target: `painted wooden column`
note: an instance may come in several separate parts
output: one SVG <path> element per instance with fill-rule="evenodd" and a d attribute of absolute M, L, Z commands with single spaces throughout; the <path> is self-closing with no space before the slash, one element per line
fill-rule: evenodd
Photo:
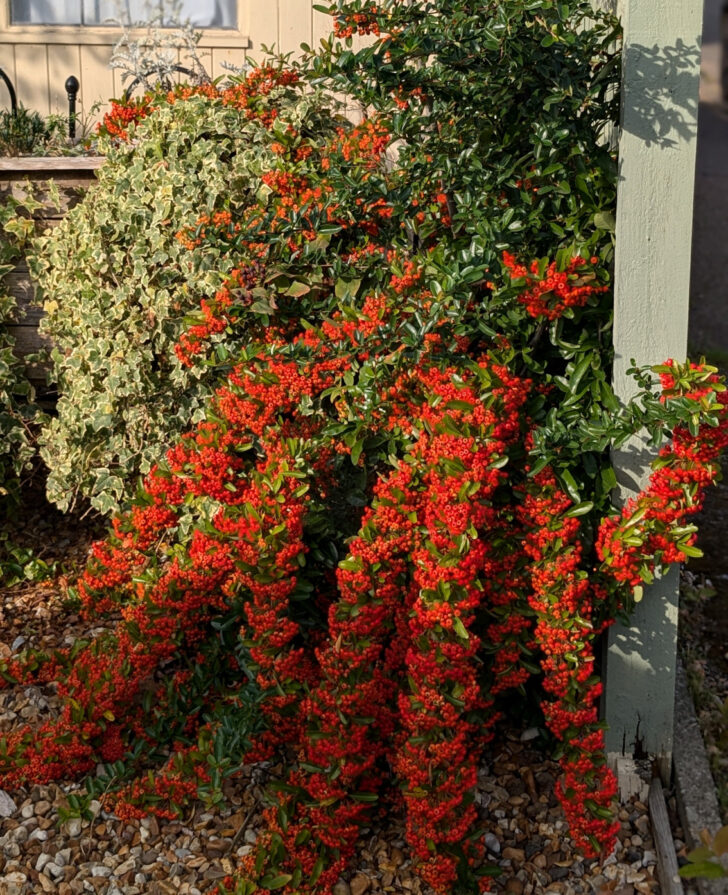
<path fill-rule="evenodd" d="M 696 151 L 702 0 L 620 0 L 624 35 L 622 117 L 619 143 L 620 177 L 617 207 L 615 273 L 614 383 L 618 396 L 627 400 L 635 391 L 635 383 L 626 373 L 633 359 L 640 365 L 659 363 L 670 357 L 684 361 L 687 348 L 688 306 L 695 159 Z M 609 633 L 604 709 L 608 723 L 607 752 L 614 765 L 618 757 L 642 750 L 658 758 L 664 777 L 669 773 L 672 750 L 678 599 L 678 571 L 676 567 L 646 591 L 629 627 L 613 627 Z M 652 452 L 637 438 L 613 456 L 623 497 L 644 485 Z"/>

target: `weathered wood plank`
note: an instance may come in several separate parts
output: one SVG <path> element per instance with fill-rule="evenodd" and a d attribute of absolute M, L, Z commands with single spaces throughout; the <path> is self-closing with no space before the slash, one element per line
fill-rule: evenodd
<path fill-rule="evenodd" d="M 36 327 L 17 324 L 12 324 L 7 327 L 8 332 L 15 340 L 15 344 L 13 349 L 14 353 L 18 358 L 22 359 L 29 354 L 34 353 L 44 348 L 49 349 L 52 347 L 52 343 L 47 337 L 41 336 Z"/>
<path fill-rule="evenodd" d="M 95 171 L 105 163 L 105 156 L 65 156 L 63 157 L 26 157 L 0 158 L 0 172 L 10 172 L 20 176 L 28 172 L 48 172 L 48 176 L 55 177 L 64 172 L 74 173 L 78 176 L 79 172 L 88 171 Z"/>
<path fill-rule="evenodd" d="M 48 203 L 34 212 L 38 234 L 61 224 L 68 210 L 78 203 L 95 179 L 95 172 L 103 162 L 103 158 L 72 158 L 68 159 L 5 159 L 0 161 L 15 163 L 0 170 L 0 200 L 9 194 L 20 200 L 27 195 L 29 181 L 33 184 L 34 194 L 39 201 Z M 18 308 L 16 320 L 7 324 L 6 328 L 15 341 L 14 354 L 22 360 L 28 355 L 52 347 L 52 342 L 38 333 L 38 325 L 44 313 L 42 309 L 34 304 L 34 288 L 26 265 L 23 261 L 4 277 L 1 287 L 14 297 Z M 34 384 L 43 384 L 46 379 L 46 367 L 26 364 L 26 374 Z M 50 204 L 48 184 L 51 177 L 58 188 L 60 207 Z M 36 163 L 26 179 L 21 179 L 18 169 L 28 162 Z M 56 163 L 63 167 L 55 168 Z M 68 161 L 72 163 L 69 170 Z"/>
<path fill-rule="evenodd" d="M 18 322 L 24 325 L 37 325 L 43 314 L 42 310 L 34 304 L 35 289 L 27 271 L 16 271 L 7 274 L 3 281 L 3 289 L 14 298 L 18 308 Z"/>
<path fill-rule="evenodd" d="M 35 181 L 32 185 L 32 194 L 35 200 L 41 203 L 41 207 L 34 210 L 32 216 L 38 223 L 38 232 L 42 232 L 46 225 L 53 226 L 49 222 L 62 220 L 68 212 L 82 200 L 92 182 L 72 186 L 58 185 L 58 204 L 53 201 L 45 181 Z M 28 182 L 4 182 L 0 179 L 0 201 L 4 201 L 11 196 L 18 201 L 23 202 L 28 194 Z"/>
<path fill-rule="evenodd" d="M 36 220 L 38 225 L 37 230 L 38 235 L 41 235 L 46 232 L 54 229 L 62 223 L 66 216 L 50 216 L 48 217 L 37 217 Z"/>
<path fill-rule="evenodd" d="M 656 778 L 651 781 L 649 792 L 649 807 L 653 836 L 658 857 L 658 874 L 660 882 L 662 895 L 684 895 L 683 887 L 679 877 L 675 848 L 661 781 Z"/>

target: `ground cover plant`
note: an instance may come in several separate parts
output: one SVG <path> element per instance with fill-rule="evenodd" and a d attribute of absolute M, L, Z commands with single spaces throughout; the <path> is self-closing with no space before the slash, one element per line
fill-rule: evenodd
<path fill-rule="evenodd" d="M 572 836 L 590 856 L 612 847 L 614 779 L 604 763 L 597 660 L 599 636 L 620 613 L 629 611 L 655 573 L 696 553 L 692 522 L 728 437 L 728 396 L 713 367 L 672 361 L 637 374 L 642 393 L 621 407 L 609 388 L 611 306 L 609 272 L 616 168 L 604 134 L 614 113 L 616 23 L 584 3 L 517 0 L 474 8 L 464 0 L 434 0 L 419 4 L 343 2 L 332 7 L 336 35 L 298 69 L 252 71 L 245 81 L 246 105 L 274 84 L 346 95 L 368 112 L 360 123 L 312 130 L 253 114 L 271 156 L 253 196 L 202 211 L 175 236 L 190 259 L 217 258 L 224 278 L 173 344 L 180 368 L 209 378 L 199 420 L 152 467 L 135 499 L 114 521 L 77 586 L 83 612 L 105 623 L 106 633 L 53 655 L 30 650 L 2 665 L 5 682 L 56 683 L 64 709 L 40 728 L 20 728 L 0 741 L 0 784 L 7 788 L 89 774 L 88 788 L 123 818 L 151 811 L 171 817 L 192 797 L 218 799 L 222 782 L 246 763 L 275 756 L 283 772 L 270 782 L 267 829 L 222 892 L 328 893 L 352 857 L 360 831 L 388 812 L 402 811 L 419 875 L 438 893 L 485 891 L 489 873 L 472 796 L 482 754 L 498 723 L 517 704 L 521 717 L 538 710 L 561 759 L 560 795 Z M 615 511 L 608 448 L 643 427 L 664 444 L 646 490 Z M 195 109 L 204 87 L 119 108 L 106 127 L 119 139 L 133 141 L 169 103 Z M 355 30 L 371 41 L 355 52 L 350 40 Z"/>
<path fill-rule="evenodd" d="M 725 862 L 725 856 L 728 852 L 728 826 L 723 826 L 711 837 L 708 831 L 704 831 L 702 844 L 691 851 L 687 856 L 688 863 L 680 868 L 680 875 L 684 878 L 718 879 L 728 877 L 728 869 Z"/>
<path fill-rule="evenodd" d="M 65 511 L 85 501 L 101 513 L 109 513 L 134 492 L 139 475 L 147 472 L 172 439 L 200 417 L 215 374 L 203 364 L 190 368 L 181 365 L 173 352 L 188 313 L 199 309 L 201 298 L 216 294 L 235 261 L 209 242 L 196 253 L 186 251 L 174 234 L 195 224 L 201 214 L 238 214 L 257 197 L 263 173 L 275 166 L 273 126 L 326 133 L 327 119 L 316 92 L 293 91 L 271 72 L 262 71 L 259 84 L 246 83 L 181 92 L 112 106 L 98 140 L 98 150 L 107 156 L 96 183 L 56 229 L 36 240 L 27 260 L 36 286 L 36 298 L 46 311 L 40 328 L 54 343 L 52 376 L 60 395 L 55 414 L 40 435 L 40 454 L 48 468 L 47 498 Z"/>
<path fill-rule="evenodd" d="M 31 472 L 35 450 L 35 437 L 34 422 L 38 416 L 34 392 L 26 374 L 25 366 L 14 353 L 14 339 L 8 327 L 19 319 L 20 311 L 5 282 L 5 278 L 20 260 L 35 229 L 32 213 L 39 206 L 29 190 L 23 200 L 7 193 L 0 201 L 0 495 L 5 510 L 16 505 L 21 481 Z"/>
<path fill-rule="evenodd" d="M 57 115 L 44 117 L 37 112 L 24 108 L 21 103 L 16 110 L 0 109 L 0 156 L 12 156 L 49 155 L 70 154 L 74 151 L 67 138 L 67 119 Z"/>

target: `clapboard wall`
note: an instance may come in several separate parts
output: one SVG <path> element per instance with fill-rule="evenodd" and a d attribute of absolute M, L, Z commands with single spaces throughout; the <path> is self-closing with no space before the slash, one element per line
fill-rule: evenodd
<path fill-rule="evenodd" d="M 120 96 L 123 91 L 120 73 L 109 68 L 112 47 L 120 32 L 114 27 L 11 25 L 9 0 L 0 0 L 0 66 L 15 84 L 19 103 L 43 114 L 67 112 L 68 106 L 64 83 L 71 74 L 80 80 L 79 114 L 90 126 L 104 111 L 92 112 L 94 104 L 106 104 L 110 98 Z M 314 0 L 238 0 L 238 28 L 234 30 L 210 29 L 202 32 L 200 50 L 203 61 L 213 77 L 225 73 L 225 63 L 237 66 L 243 65 L 249 57 L 259 60 L 263 44 L 284 53 L 299 53 L 301 43 L 315 45 L 332 30 L 330 16 L 313 9 Z M 8 107 L 9 101 L 4 85 L 0 84 L 0 108 Z"/>

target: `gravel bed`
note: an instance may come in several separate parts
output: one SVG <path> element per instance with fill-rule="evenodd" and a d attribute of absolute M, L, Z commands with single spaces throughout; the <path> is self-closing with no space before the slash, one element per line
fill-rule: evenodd
<path fill-rule="evenodd" d="M 216 881 L 234 870 L 236 859 L 248 853 L 255 842 L 260 822 L 262 788 L 253 775 L 229 794 L 226 808 L 206 811 L 200 807 L 178 822 L 162 822 L 151 816 L 135 822 L 122 821 L 102 810 L 99 802 L 92 802 L 93 821 L 75 817 L 59 820 L 59 813 L 73 787 L 35 786 L 29 791 L 0 799 L 0 813 L 12 812 L 0 821 L 0 891 L 5 895 L 28 895 L 38 893 L 118 895 L 201 894 L 209 891 Z M 574 851 L 552 790 L 558 767 L 513 742 L 504 743 L 489 775 L 484 768 L 478 794 L 484 815 L 485 839 L 491 862 L 501 867 L 503 876 L 493 881 L 493 890 L 513 895 L 597 893 L 623 895 L 657 893 L 656 858 L 645 804 L 634 801 L 620 809 L 621 828 L 618 847 L 603 863 L 583 861 Z M 353 871 L 335 885 L 333 895 L 362 895 L 366 893 L 409 892 L 424 895 L 431 893 L 414 875 L 401 827 L 394 821 L 385 828 L 365 832 Z"/>
<path fill-rule="evenodd" d="M 100 802 L 91 802 L 92 820 L 68 816 L 67 796 L 80 786 L 36 786 L 24 791 L 0 794 L 0 895 L 35 895 L 39 893 L 117 895 L 202 895 L 214 889 L 216 881 L 234 871 L 237 860 L 253 848 L 261 822 L 264 780 L 274 769 L 254 766 L 227 788 L 225 805 L 206 810 L 200 805 L 176 822 L 164 822 L 150 816 L 138 821 L 121 820 L 103 810 Z M 583 860 L 574 848 L 554 792 L 559 767 L 536 749 L 528 731 L 522 738 L 514 733 L 491 745 L 487 765 L 482 768 L 477 796 L 490 863 L 500 866 L 503 875 L 493 880 L 492 890 L 510 895 L 657 895 L 656 857 L 646 804 L 635 799 L 619 808 L 621 827 L 617 848 L 602 862 Z M 0 592 L 0 657 L 7 658 L 28 647 L 51 649 L 98 630 L 83 624 L 65 598 L 63 574 L 51 583 L 17 586 Z M 386 826 L 364 831 L 352 870 L 334 886 L 334 895 L 361 895 L 392 892 L 432 895 L 414 874 L 400 819 L 392 817 Z M 69 569 L 81 567 L 91 538 L 99 533 L 96 521 L 82 523 L 45 513 L 13 528 L 15 540 L 60 562 L 61 554 Z M 24 723 L 39 723 L 56 712 L 57 701 L 51 687 L 20 686 L 0 691 L 0 735 Z"/>

